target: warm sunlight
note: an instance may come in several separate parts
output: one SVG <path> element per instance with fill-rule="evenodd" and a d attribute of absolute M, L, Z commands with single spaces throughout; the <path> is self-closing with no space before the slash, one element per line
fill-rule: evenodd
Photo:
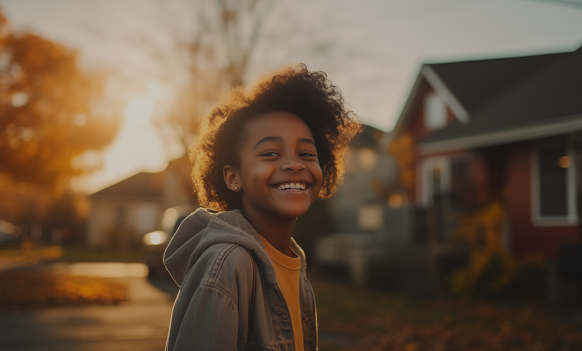
<path fill-rule="evenodd" d="M 97 349 L 119 351 L 271 349 L 358 351 L 363 350 L 582 351 L 582 9 L 582 0 L 318 0 L 51 0 L 0 0 L 0 351 L 81 350 Z M 311 150 L 286 145 L 240 153 L 248 130 L 259 140 L 286 138 L 302 130 L 316 145 Z M 268 129 L 256 123 L 257 117 L 283 112 L 295 117 L 283 120 L 270 118 Z M 304 191 L 280 191 L 286 184 Z"/>
<path fill-rule="evenodd" d="M 142 127 L 148 125 L 151 121 L 153 115 L 154 109 L 154 103 L 152 99 L 148 97 L 143 96 L 139 97 L 136 97 L 130 100 L 125 110 L 124 116 L 126 120 L 126 123 L 136 127 Z"/>
<path fill-rule="evenodd" d="M 130 95 L 128 90 L 119 89 L 119 93 L 126 96 L 126 103 L 123 112 L 123 122 L 113 143 L 103 151 L 103 168 L 93 174 L 79 178 L 75 182 L 75 187 L 91 193 L 141 171 L 157 172 L 164 169 L 168 160 L 180 156 L 173 151 L 171 146 L 164 142 L 158 128 L 155 123 L 156 118 L 162 113 L 167 100 L 168 94 L 167 88 L 155 82 L 151 81 L 138 90 L 138 94 Z M 83 164 L 88 163 L 85 155 L 78 160 Z"/>

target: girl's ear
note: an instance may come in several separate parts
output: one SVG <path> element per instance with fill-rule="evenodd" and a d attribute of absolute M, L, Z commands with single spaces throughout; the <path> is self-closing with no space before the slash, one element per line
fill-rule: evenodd
<path fill-rule="evenodd" d="M 227 186 L 230 190 L 238 192 L 242 190 L 241 188 L 241 184 L 239 180 L 238 172 L 232 167 L 226 164 L 223 168 L 223 175 L 225 182 Z"/>

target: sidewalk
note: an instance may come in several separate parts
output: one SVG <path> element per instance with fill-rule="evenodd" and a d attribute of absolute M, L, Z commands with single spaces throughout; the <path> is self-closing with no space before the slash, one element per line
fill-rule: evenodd
<path fill-rule="evenodd" d="M 65 307 L 54 307 L 33 311 L 0 313 L 0 351 L 80 351 L 103 350 L 113 351 L 122 350 L 163 350 L 170 320 L 172 304 L 178 289 L 171 280 L 164 278 L 146 279 L 147 272 L 139 264 L 97 263 L 85 264 L 79 263 L 71 264 L 57 263 L 59 264 L 31 266 L 22 269 L 46 269 L 57 272 L 81 275 L 85 275 L 89 272 L 102 277 L 111 277 L 128 285 L 128 302 L 115 306 Z"/>

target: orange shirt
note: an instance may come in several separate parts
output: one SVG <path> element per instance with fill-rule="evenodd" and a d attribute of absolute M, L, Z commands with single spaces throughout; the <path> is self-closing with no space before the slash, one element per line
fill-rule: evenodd
<path fill-rule="evenodd" d="M 300 307 L 299 288 L 301 262 L 299 257 L 293 258 L 282 253 L 275 248 L 266 240 L 261 235 L 261 238 L 273 265 L 275 270 L 277 281 L 283 294 L 286 303 L 289 309 L 296 350 L 300 351 L 304 350 Z"/>

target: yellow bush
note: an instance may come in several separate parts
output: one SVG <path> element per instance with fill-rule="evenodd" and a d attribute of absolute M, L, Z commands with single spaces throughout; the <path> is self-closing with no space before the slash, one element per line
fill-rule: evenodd
<path fill-rule="evenodd" d="M 393 140 L 389 146 L 389 151 L 395 159 L 399 167 L 400 173 L 400 180 L 406 189 L 410 190 L 414 188 L 416 175 L 415 174 L 415 164 L 416 158 L 414 150 L 414 138 L 408 133 L 402 133 Z"/>
<path fill-rule="evenodd" d="M 451 278 L 451 288 L 453 292 L 463 294 L 496 294 L 508 285 L 512 280 L 515 274 L 517 265 L 514 257 L 504 249 L 502 241 L 502 231 L 504 219 L 502 206 L 500 202 L 494 202 L 467 216 L 461 222 L 455 236 L 456 240 L 473 246 L 467 266 L 455 272 Z"/>

